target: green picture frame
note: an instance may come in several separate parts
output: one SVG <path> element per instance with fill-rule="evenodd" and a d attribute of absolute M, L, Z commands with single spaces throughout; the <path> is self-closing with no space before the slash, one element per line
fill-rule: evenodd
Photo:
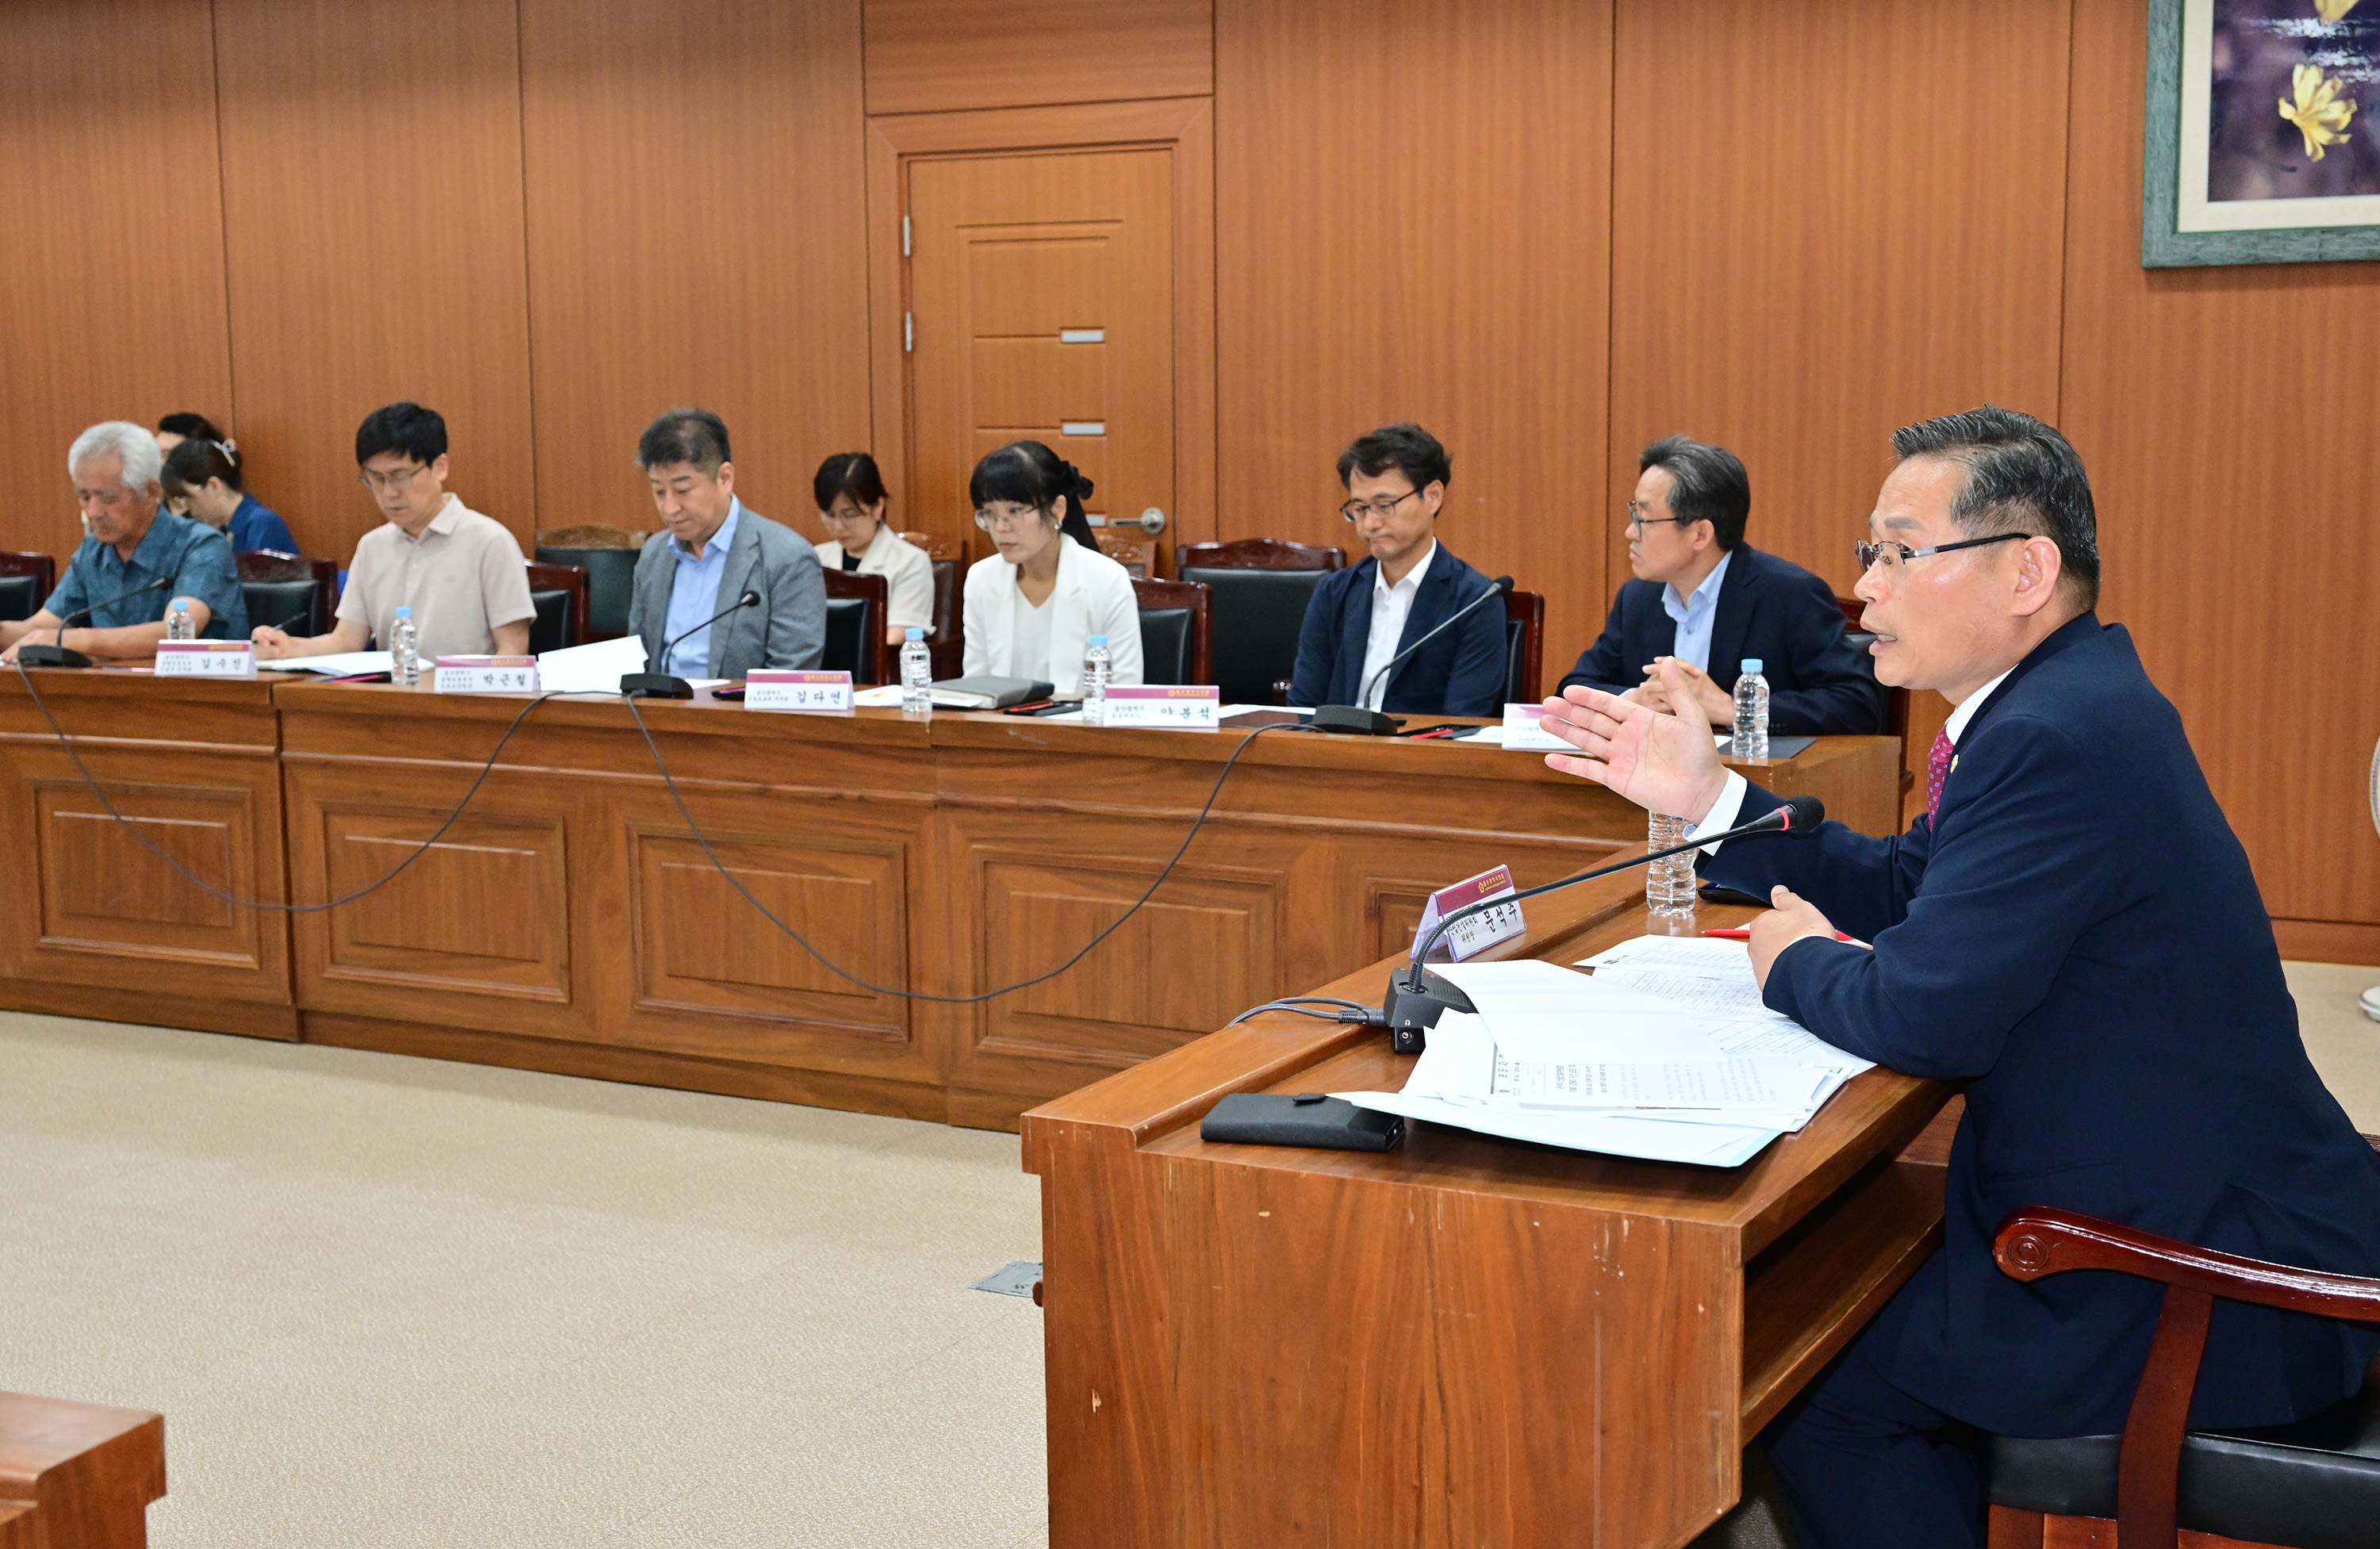
<path fill-rule="evenodd" d="M 2149 17 L 2141 262 L 2143 268 L 2320 262 L 2380 260 L 2380 225 L 2308 226 L 2244 231 L 2180 231 L 2178 225 L 2184 75 L 2185 0 L 2149 0 Z"/>

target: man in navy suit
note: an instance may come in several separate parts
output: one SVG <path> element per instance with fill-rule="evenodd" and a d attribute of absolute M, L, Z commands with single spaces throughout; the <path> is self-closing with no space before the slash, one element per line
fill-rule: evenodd
<path fill-rule="evenodd" d="M 1733 691 L 1742 661 L 1756 658 L 1770 686 L 1770 731 L 1777 733 L 1874 734 L 1885 730 L 1886 696 L 1861 656 L 1846 640 L 1844 621 L 1830 587 L 1821 577 L 1742 542 L 1751 499 L 1743 464 L 1728 450 L 1673 434 L 1649 444 L 1640 456 L 1640 478 L 1626 512 L 1632 579 L 1621 586 L 1602 634 L 1559 686 L 1590 686 L 1668 709 L 1670 702 L 1655 665 L 1665 658 L 1678 661 L 1685 693 L 1712 725 L 1732 726 Z"/>
<path fill-rule="evenodd" d="M 1873 839 L 1828 822 L 1805 839 L 1726 842 L 1704 863 L 1710 877 L 1776 902 L 1751 932 L 1765 1002 L 1830 1042 L 1898 1071 L 1970 1084 L 1948 1172 L 1946 1242 L 1787 1414 L 1770 1453 L 1808 1549 L 1983 1544 L 1981 1486 L 1971 1456 L 1942 1437 L 1950 1421 L 2025 1437 L 2119 1432 L 2156 1324 L 2162 1288 L 2134 1277 L 2085 1271 L 2023 1284 L 1998 1271 L 1989 1246 L 1998 1222 L 2025 1205 L 2060 1206 L 2240 1255 L 2356 1276 L 2380 1274 L 2380 1165 L 2309 1064 L 2250 864 L 2206 785 L 2176 711 L 2146 677 L 2127 631 L 2096 621 L 2095 514 L 2082 462 L 2058 431 L 2026 416 L 1988 407 L 1904 428 L 1860 552 L 1879 679 L 1942 692 L 1956 707 L 1928 761 L 1927 814 L 1899 838 Z M 2380 1329 L 2218 1300 L 2191 1412 L 2193 1427 L 2261 1425 L 2308 1416 L 2359 1390 Z M 1700 725 L 1582 688 L 1550 703 L 1545 724 L 1583 751 L 1548 761 L 1714 832 L 1779 805 L 1719 765 Z M 1837 925 L 1874 946 L 1839 943 Z"/>
<path fill-rule="evenodd" d="M 1390 672 L 1385 670 L 1396 655 L 1488 590 L 1491 583 L 1436 541 L 1435 526 L 1451 478 L 1451 461 L 1439 441 L 1416 425 L 1402 422 L 1366 433 L 1342 454 L 1337 467 L 1350 500 L 1340 509 L 1371 551 L 1357 566 L 1328 575 L 1316 587 L 1305 614 L 1289 702 L 1299 706 L 1348 705 L 1393 713 L 1500 716 L 1508 678 L 1506 611 L 1499 603 L 1486 603 Z"/>

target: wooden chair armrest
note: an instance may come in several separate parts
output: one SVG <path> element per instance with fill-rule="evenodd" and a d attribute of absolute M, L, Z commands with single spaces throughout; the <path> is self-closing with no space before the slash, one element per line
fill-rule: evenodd
<path fill-rule="evenodd" d="M 2380 1280 L 2330 1274 L 2222 1253 L 2059 1208 L 2034 1207 L 2015 1211 L 2001 1223 L 1995 1236 L 1994 1257 L 2003 1272 L 2024 1282 L 2075 1269 L 2114 1270 L 2216 1297 L 2356 1321 L 2380 1322 Z"/>

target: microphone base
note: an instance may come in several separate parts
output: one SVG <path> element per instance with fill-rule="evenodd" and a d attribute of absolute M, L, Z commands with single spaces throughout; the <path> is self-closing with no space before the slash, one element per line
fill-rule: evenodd
<path fill-rule="evenodd" d="M 1314 731 L 1331 733 L 1386 736 L 1394 735 L 1402 722 L 1383 713 L 1350 706 L 1322 706 L 1316 709 L 1308 724 Z"/>
<path fill-rule="evenodd" d="M 619 692 L 624 696 L 669 699 L 690 700 L 694 696 L 693 686 L 686 680 L 666 673 L 638 672 L 622 675 Z"/>
<path fill-rule="evenodd" d="M 94 665 L 92 659 L 83 653 L 55 645 L 25 645 L 18 647 L 18 661 L 26 667 L 89 669 Z"/>
<path fill-rule="evenodd" d="M 1426 1033 L 1445 1010 L 1475 1011 L 1475 1006 L 1460 987 L 1435 973 L 1408 966 L 1393 970 L 1383 999 L 1383 1013 L 1390 1029 L 1393 1052 L 1418 1055 L 1426 1046 Z"/>

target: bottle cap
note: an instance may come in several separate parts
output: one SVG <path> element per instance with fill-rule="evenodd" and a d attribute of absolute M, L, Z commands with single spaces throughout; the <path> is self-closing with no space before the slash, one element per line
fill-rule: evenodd
<path fill-rule="evenodd" d="M 924 630 L 922 626 L 913 626 L 905 627 L 905 639 L 908 641 L 921 641 L 924 637 Z"/>
<path fill-rule="evenodd" d="M 1108 644 L 1108 637 L 1102 634 L 1088 635 L 1087 645 L 1105 647 Z"/>
<path fill-rule="evenodd" d="M 1763 660 L 1756 658 L 1747 658 L 1741 660 L 1740 671 L 1746 673 L 1759 673 L 1763 672 Z"/>
<path fill-rule="evenodd" d="M 409 606 L 398 606 L 395 611 L 395 616 L 401 619 L 406 619 L 412 617 L 412 611 Z"/>

